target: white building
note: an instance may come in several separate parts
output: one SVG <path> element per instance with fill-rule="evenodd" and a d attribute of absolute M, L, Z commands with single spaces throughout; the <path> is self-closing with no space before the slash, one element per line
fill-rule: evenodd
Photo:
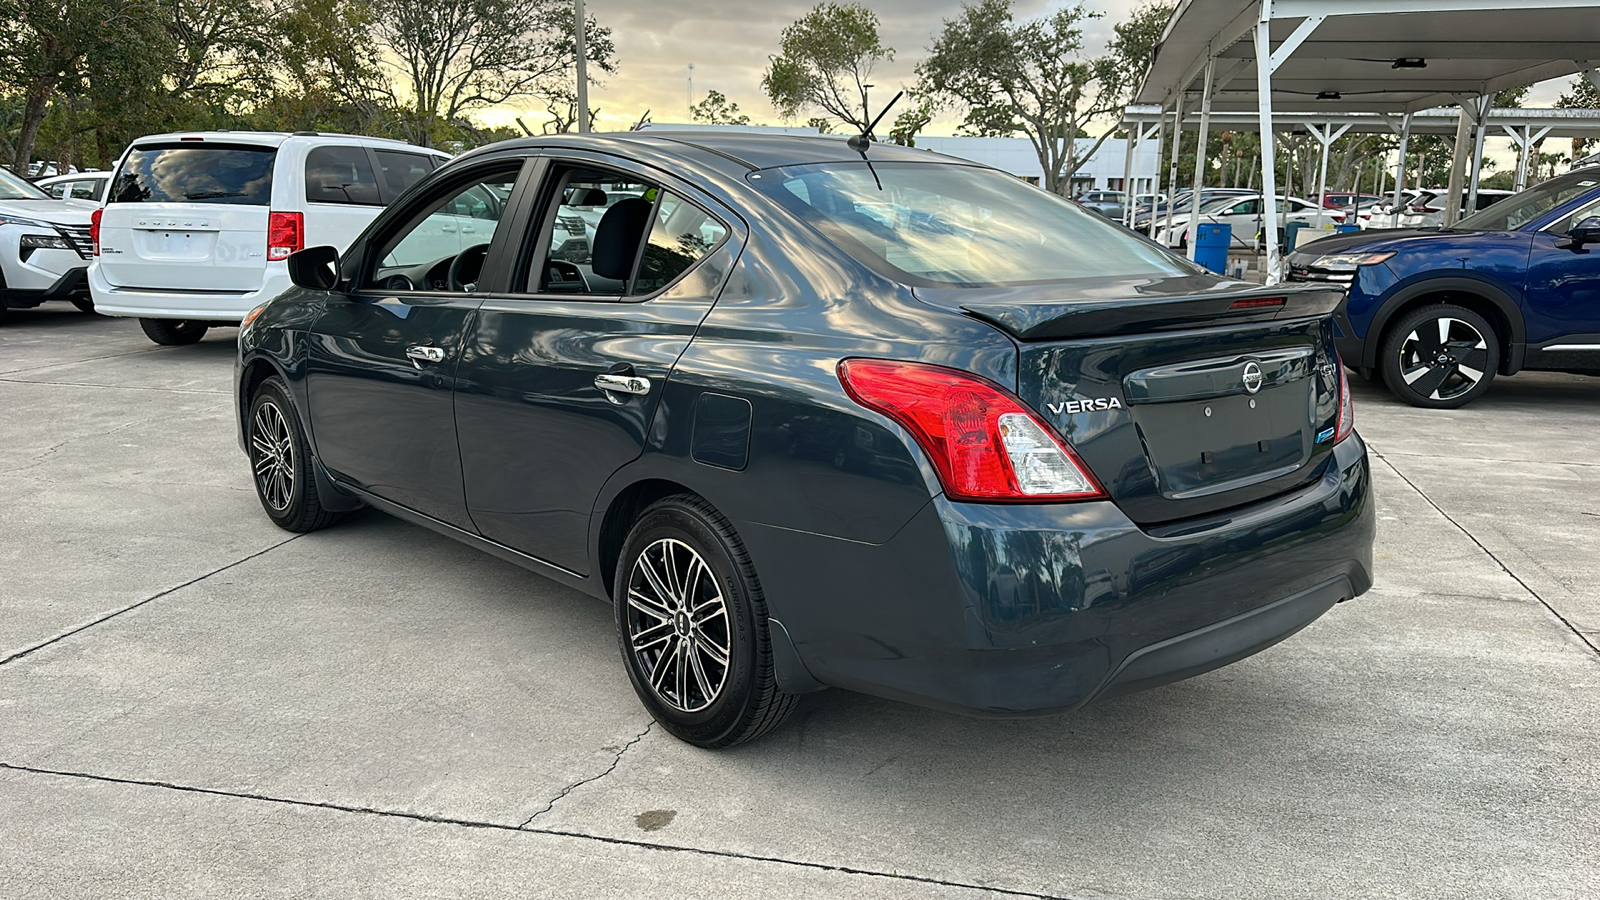
<path fill-rule="evenodd" d="M 1043 170 L 1031 143 L 1025 138 L 1012 137 L 1002 138 L 917 136 L 916 147 L 980 163 L 1009 173 L 1034 184 L 1042 183 Z M 1123 190 L 1127 141 L 1113 137 L 1103 143 L 1093 157 L 1082 163 L 1072 178 L 1071 194 L 1075 195 L 1091 190 Z M 1133 176 L 1135 193 L 1151 193 L 1155 191 L 1160 164 L 1159 149 L 1153 141 L 1146 141 L 1135 149 Z M 679 130 L 734 130 L 747 132 L 822 136 L 843 139 L 848 135 L 823 135 L 813 127 L 753 126 L 726 126 L 699 124 L 648 123 L 646 129 Z M 1092 139 L 1078 139 L 1079 153 L 1087 153 L 1094 143 Z"/>

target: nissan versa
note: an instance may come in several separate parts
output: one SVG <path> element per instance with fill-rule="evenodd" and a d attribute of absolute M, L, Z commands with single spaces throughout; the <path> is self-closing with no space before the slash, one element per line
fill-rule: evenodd
<path fill-rule="evenodd" d="M 1339 286 L 1260 287 L 1217 278 L 1097 215 L 995 170 L 921 151 L 834 139 L 653 131 L 629 135 L 537 137 L 489 146 L 444 164 L 389 207 L 344 254 L 316 246 L 289 257 L 295 288 L 250 312 L 241 333 L 236 386 L 241 436 L 267 516 L 291 532 L 321 528 L 365 504 L 441 532 L 613 603 L 624 665 L 643 704 L 675 736 L 704 747 L 732 746 L 776 727 L 803 693 L 831 685 L 949 710 L 996 715 L 1051 713 L 1204 672 L 1269 647 L 1370 586 L 1373 514 L 1368 467 L 1330 329 Z M 441 257 L 429 220 L 469 210 L 483 242 Z"/>

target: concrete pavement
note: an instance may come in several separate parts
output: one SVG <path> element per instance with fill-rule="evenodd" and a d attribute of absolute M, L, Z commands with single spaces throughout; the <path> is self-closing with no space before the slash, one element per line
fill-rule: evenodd
<path fill-rule="evenodd" d="M 0 895 L 9 896 L 642 896 L 1212 898 L 1257 897 L 1591 897 L 1600 874 L 1600 555 L 1600 465 L 1589 450 L 1600 419 L 1600 380 L 1554 375 L 1518 375 L 1466 410 L 1435 414 L 1401 406 L 1376 386 L 1356 384 L 1358 428 L 1372 446 L 1380 516 L 1378 587 L 1269 651 L 1211 674 L 1055 718 L 998 722 L 965 719 L 833 690 L 806 697 L 793 721 L 756 744 L 716 754 L 685 746 L 652 727 L 626 683 L 606 606 L 431 533 L 367 511 L 328 531 L 294 538 L 262 516 L 231 428 L 231 328 L 188 348 L 155 348 L 132 321 L 86 317 L 65 308 L 12 314 L 0 337 L 0 771 Z"/>

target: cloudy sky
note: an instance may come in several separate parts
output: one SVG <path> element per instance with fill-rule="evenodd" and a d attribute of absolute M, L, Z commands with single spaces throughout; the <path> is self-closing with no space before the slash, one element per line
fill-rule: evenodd
<path fill-rule="evenodd" d="M 626 130 L 647 110 L 655 123 L 688 122 L 690 63 L 693 67 L 692 101 L 699 103 L 710 89 L 722 92 L 757 124 L 803 124 L 781 120 L 759 86 L 770 55 L 776 54 L 782 30 L 807 12 L 818 0 L 669 0 L 586 0 L 587 12 L 613 31 L 620 71 L 591 93 L 591 105 L 600 109 L 597 130 Z M 944 21 L 959 14 L 962 0 L 863 0 L 879 17 L 883 42 L 896 50 L 895 59 L 874 72 L 874 101 L 883 102 L 915 81 L 914 69 Z M 1142 0 L 1085 0 L 1086 7 L 1106 15 L 1085 24 L 1086 54 L 1102 53 L 1116 23 L 1123 20 Z M 1030 18 L 1070 4 L 1064 0 L 1017 0 L 1017 18 Z M 1551 106 L 1565 87 L 1565 79 L 1535 87 L 1528 101 L 1529 106 Z M 491 124 L 506 124 L 520 109 L 500 109 L 481 116 Z M 948 118 L 935 121 L 926 131 L 930 134 L 952 134 L 959 121 Z M 1489 155 L 1509 158 L 1509 140 L 1490 139 Z M 524 120 L 535 129 L 546 117 L 541 109 L 525 113 Z"/>

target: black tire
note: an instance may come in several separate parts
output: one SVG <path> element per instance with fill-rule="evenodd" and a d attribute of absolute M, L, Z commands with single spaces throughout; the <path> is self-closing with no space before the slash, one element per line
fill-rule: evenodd
<path fill-rule="evenodd" d="M 139 318 L 139 322 L 145 334 L 154 342 L 161 345 L 174 346 L 193 344 L 201 340 L 209 329 L 209 325 L 199 320 Z"/>
<path fill-rule="evenodd" d="M 1476 399 L 1488 390 L 1499 364 L 1500 336 L 1485 319 L 1472 310 L 1452 304 L 1436 304 L 1412 310 L 1390 326 L 1386 331 L 1380 353 L 1379 372 L 1389 390 L 1405 402 L 1418 407 L 1436 409 L 1456 409 Z"/>
<path fill-rule="evenodd" d="M 777 689 L 764 597 L 749 556 L 727 519 L 700 498 L 683 493 L 651 504 L 637 519 L 624 544 L 614 579 L 614 599 L 620 647 L 628 675 L 641 701 L 656 721 L 680 740 L 712 750 L 750 741 L 778 726 L 793 710 L 799 698 Z M 719 651 L 724 651 L 726 665 L 718 666 Z"/>
<path fill-rule="evenodd" d="M 80 311 L 87 314 L 95 314 L 96 312 L 92 299 L 88 298 L 73 298 L 69 301 Z"/>
<path fill-rule="evenodd" d="M 313 470 L 313 460 L 297 413 L 281 379 L 274 377 L 263 382 L 252 396 L 246 421 L 246 445 L 258 498 L 269 518 L 279 527 L 291 532 L 302 533 L 325 528 L 342 518 L 342 514 L 325 509 L 320 502 Z"/>

